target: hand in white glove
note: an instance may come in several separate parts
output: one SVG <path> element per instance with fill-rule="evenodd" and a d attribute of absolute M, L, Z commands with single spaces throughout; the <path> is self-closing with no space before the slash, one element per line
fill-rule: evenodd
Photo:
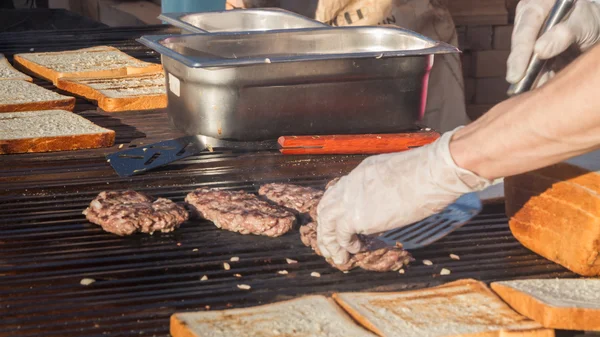
<path fill-rule="evenodd" d="M 535 52 L 542 59 L 552 59 L 565 51 L 575 43 L 583 52 L 595 45 L 600 39 L 600 4 L 591 0 L 581 0 L 577 1 L 569 17 L 538 38 L 538 34 L 556 0 L 523 0 L 517 5 L 514 29 L 512 36 L 512 49 L 507 62 L 507 71 L 506 80 L 511 83 L 516 83 L 522 79 L 530 59 Z M 550 70 L 549 73 L 543 74 L 537 84 L 538 87 L 554 75 Z"/>
<path fill-rule="evenodd" d="M 332 258 L 336 264 L 346 263 L 350 253 L 355 254 L 362 248 L 356 234 L 373 234 L 404 226 L 423 219 L 443 209 L 465 193 L 480 190 L 490 185 L 490 181 L 457 166 L 452 158 L 449 148 L 449 142 L 456 130 L 447 133 L 431 144 L 404 152 L 374 156 L 366 159 L 348 175 L 343 177 L 337 184 L 328 189 L 318 206 L 318 227 L 317 237 L 320 250 L 326 258 Z"/>

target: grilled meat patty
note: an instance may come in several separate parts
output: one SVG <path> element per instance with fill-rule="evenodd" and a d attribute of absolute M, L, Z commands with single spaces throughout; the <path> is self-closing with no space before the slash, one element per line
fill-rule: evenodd
<path fill-rule="evenodd" d="M 276 183 L 272 183 L 261 186 L 258 192 L 260 195 L 277 204 L 293 211 L 305 217 L 307 217 L 316 212 L 316 208 L 324 192 L 310 187 L 298 186 L 299 185 Z"/>
<path fill-rule="evenodd" d="M 89 207 L 82 212 L 90 222 L 100 225 L 105 231 L 122 236 L 132 234 L 136 232 L 150 233 L 151 234 L 156 231 L 167 232 L 171 232 L 181 224 L 187 220 L 189 215 L 185 208 L 167 199 L 161 198 L 154 201 L 146 195 L 133 191 L 129 190 L 120 192 L 116 191 L 106 191 L 102 192 L 91 202 Z"/>
<path fill-rule="evenodd" d="M 396 271 L 414 260 L 409 253 L 400 246 L 390 247 L 383 242 L 375 238 L 360 236 L 365 246 L 365 250 L 352 256 L 348 262 L 342 265 L 337 265 L 327 258 L 327 262 L 335 268 L 345 271 L 358 267 L 366 270 L 379 272 Z M 306 225 L 300 227 L 300 233 L 302 242 L 307 246 L 312 248 L 316 254 L 322 256 L 317 244 L 317 222 L 312 222 Z"/>
<path fill-rule="evenodd" d="M 212 189 L 201 188 L 190 193 L 186 196 L 185 200 L 196 213 L 201 217 L 211 221 L 219 228 L 243 234 L 248 234 L 263 235 L 273 237 L 281 236 L 290 230 L 293 226 L 296 220 L 295 215 L 288 211 L 282 208 L 259 199 L 256 195 L 250 194 L 243 191 L 225 191 Z"/>
<path fill-rule="evenodd" d="M 361 236 L 365 248 L 363 252 L 353 255 L 347 263 L 343 265 L 337 265 L 327 258 L 329 264 L 338 269 L 344 271 L 359 267 L 366 270 L 382 272 L 399 270 L 413 260 L 410 254 L 400 246 L 390 247 L 380 240 L 364 236 Z M 300 227 L 300 234 L 302 242 L 307 246 L 312 248 L 316 254 L 322 256 L 317 244 L 317 206 L 323 193 L 311 195 L 305 191 L 309 188 L 292 185 L 280 184 L 268 184 L 260 188 L 272 185 L 276 185 L 277 196 L 278 200 L 286 201 L 289 200 L 297 200 L 304 197 L 303 202 L 296 202 L 305 206 L 309 200 L 311 206 L 308 210 L 313 221 L 305 225 Z M 328 189 L 337 183 L 340 178 L 335 178 L 327 184 L 326 189 Z M 266 196 L 271 200 L 276 201 L 265 193 L 260 193 Z M 287 207 L 294 208 L 287 205 L 283 205 Z M 293 195 L 284 195 L 287 193 Z M 309 195 L 314 198 L 308 198 Z M 272 188 L 269 190 L 276 190 Z"/>

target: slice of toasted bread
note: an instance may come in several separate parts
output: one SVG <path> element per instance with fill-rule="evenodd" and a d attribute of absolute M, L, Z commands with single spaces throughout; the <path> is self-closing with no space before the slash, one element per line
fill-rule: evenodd
<path fill-rule="evenodd" d="M 5 57 L 4 55 L 0 53 L 0 80 L 22 80 L 32 82 L 32 78 L 22 73 L 15 69 Z"/>
<path fill-rule="evenodd" d="M 509 223 L 511 231 L 517 240 L 530 250 L 582 276 L 600 276 L 600 150 L 572 158 L 567 161 L 505 179 L 506 213 L 510 218 Z"/>
<path fill-rule="evenodd" d="M 8 112 L 29 111 L 42 110 L 59 109 L 73 111 L 75 104 L 75 98 L 59 94 L 29 82 L 21 80 L 2 80 L 0 83 L 0 113 Z"/>
<path fill-rule="evenodd" d="M 38 53 L 31 53 L 17 54 L 14 58 L 15 64 L 33 74 L 50 81 L 56 85 L 58 78 L 67 77 L 92 77 L 115 76 L 136 74 L 162 71 L 161 65 L 141 61 L 128 55 L 113 47 L 105 46 L 95 47 L 69 51 Z"/>
<path fill-rule="evenodd" d="M 98 107 L 105 111 L 110 112 L 156 109 L 165 108 L 167 105 L 167 98 L 164 72 L 110 77 L 84 78 L 62 78 L 58 79 L 57 87 L 66 91 L 93 101 L 97 101 Z"/>
<path fill-rule="evenodd" d="M 34 111 L 7 113 L 0 114 L 0 154 L 7 154 L 37 152 L 61 151 L 105 147 L 114 145 L 115 132 L 111 130 L 100 127 L 86 119 L 71 112 L 62 110 L 46 110 L 44 111 Z"/>
<path fill-rule="evenodd" d="M 490 284 L 493 290 L 516 311 L 540 323 L 545 327 L 557 329 L 587 331 L 600 331 L 600 279 L 533 279 L 529 280 L 518 280 L 498 282 Z"/>
<path fill-rule="evenodd" d="M 333 300 L 323 296 L 313 295 L 287 301 L 249 308 L 199 312 L 177 313 L 171 316 L 170 332 L 173 337 L 178 337 L 255 336 L 267 337 L 272 336 L 278 336 L 317 337 L 321 336 L 334 337 L 352 337 L 375 336 L 366 330 L 359 326 L 338 307 Z"/>
<path fill-rule="evenodd" d="M 493 293 L 485 284 L 474 280 L 461 280 L 441 286 L 422 290 L 388 293 L 336 293 L 333 298 L 358 322 L 380 336 L 417 336 L 424 337 L 469 336 L 486 337 L 507 336 L 550 337 L 554 336 L 553 330 L 544 328 L 538 323 L 516 313 Z"/>

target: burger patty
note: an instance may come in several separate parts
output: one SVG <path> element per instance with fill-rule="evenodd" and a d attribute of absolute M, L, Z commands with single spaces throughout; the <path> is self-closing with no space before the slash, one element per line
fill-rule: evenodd
<path fill-rule="evenodd" d="M 364 250 L 352 256 L 349 261 L 342 265 L 336 265 L 332 260 L 327 259 L 328 263 L 335 268 L 345 271 L 358 267 L 366 270 L 379 272 L 396 271 L 409 264 L 413 259 L 411 255 L 398 244 L 394 247 L 390 247 L 382 241 L 375 238 L 361 236 L 364 246 Z M 306 225 L 300 227 L 300 233 L 302 242 L 307 246 L 312 248 L 318 256 L 322 256 L 317 244 L 317 222 L 312 222 Z"/>
<path fill-rule="evenodd" d="M 261 186 L 258 192 L 260 195 L 277 204 L 293 211 L 305 217 L 307 217 L 316 212 L 316 208 L 324 192 L 310 187 L 298 186 L 299 185 L 276 183 L 272 183 Z"/>
<path fill-rule="evenodd" d="M 248 234 L 263 235 L 273 237 L 277 237 L 283 235 L 291 229 L 295 223 L 296 219 L 295 215 L 288 211 L 282 208 L 259 199 L 256 195 L 251 194 L 241 191 L 224 191 L 212 189 L 201 188 L 189 193 L 185 199 L 195 213 L 201 217 L 211 221 L 219 228 L 243 234 Z"/>
<path fill-rule="evenodd" d="M 132 234 L 136 232 L 150 233 L 151 234 L 156 231 L 167 232 L 171 232 L 181 224 L 187 220 L 189 215 L 185 208 L 167 199 L 159 198 L 153 202 L 149 196 L 133 191 L 129 190 L 124 192 L 112 191 L 106 191 L 102 192 L 91 202 L 89 207 L 82 212 L 90 222 L 100 225 L 105 231 L 122 236 Z"/>

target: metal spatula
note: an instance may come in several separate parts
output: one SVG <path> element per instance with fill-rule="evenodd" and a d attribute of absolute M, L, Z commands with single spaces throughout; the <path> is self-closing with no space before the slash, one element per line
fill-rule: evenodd
<path fill-rule="evenodd" d="M 353 154 L 376 154 L 403 151 L 428 144 L 434 141 L 439 137 L 439 133 L 428 129 L 390 134 L 332 135 L 298 136 L 282 136 L 278 140 L 256 141 L 229 141 L 201 135 L 183 137 L 116 152 L 107 156 L 109 162 L 119 176 L 124 177 L 140 174 L 190 156 L 206 151 L 220 150 L 251 151 L 278 150 L 284 155 Z"/>
<path fill-rule="evenodd" d="M 389 231 L 382 234 L 378 237 L 388 244 L 392 245 L 398 242 L 402 244 L 404 249 L 408 250 L 421 248 L 429 245 L 441 239 L 461 227 L 478 214 L 482 208 L 482 204 L 476 192 L 464 195 L 452 204 L 439 213 L 431 216 L 421 221 L 402 228 Z"/>

